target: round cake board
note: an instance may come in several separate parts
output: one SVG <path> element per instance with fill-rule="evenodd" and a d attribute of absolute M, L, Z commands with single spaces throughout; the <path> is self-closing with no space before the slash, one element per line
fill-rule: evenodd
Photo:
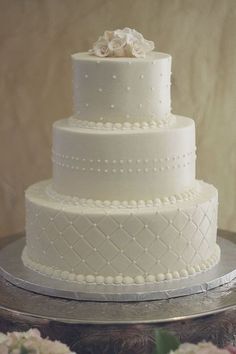
<path fill-rule="evenodd" d="M 184 279 L 168 281 L 153 284 L 121 286 L 122 285 L 104 285 L 82 284 L 61 280 L 53 279 L 25 267 L 21 258 L 22 251 L 25 245 L 25 238 L 21 238 L 0 249 L 0 274 L 11 283 L 19 287 L 39 294 L 76 300 L 99 301 L 105 302 L 110 301 L 120 302 L 158 300 L 190 295 L 207 291 L 232 281 L 236 276 L 236 245 L 230 241 L 226 240 L 222 238 L 218 238 L 218 243 L 221 249 L 221 260 L 216 266 L 209 270 L 197 275 Z"/>

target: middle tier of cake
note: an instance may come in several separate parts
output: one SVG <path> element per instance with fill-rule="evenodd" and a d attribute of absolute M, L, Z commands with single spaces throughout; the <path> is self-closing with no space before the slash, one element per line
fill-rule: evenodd
<path fill-rule="evenodd" d="M 127 128 L 123 125 L 109 129 L 105 126 L 84 127 L 74 126 L 69 119 L 57 121 L 53 127 L 53 151 L 52 155 L 53 165 L 53 187 L 56 192 L 65 195 L 88 199 L 105 201 L 106 200 L 145 200 L 168 197 L 181 194 L 193 188 L 195 184 L 195 125 L 192 119 L 180 116 L 175 116 L 171 125 L 164 127 L 149 127 L 135 126 Z"/>

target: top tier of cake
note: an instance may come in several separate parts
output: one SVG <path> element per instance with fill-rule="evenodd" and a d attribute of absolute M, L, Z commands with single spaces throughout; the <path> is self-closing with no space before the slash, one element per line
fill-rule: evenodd
<path fill-rule="evenodd" d="M 79 53 L 72 55 L 73 69 L 74 116 L 74 118 L 82 121 L 107 123 L 105 122 L 118 123 L 152 122 L 167 123 L 170 118 L 171 104 L 170 87 L 171 65 L 171 56 L 167 54 L 156 52 L 150 52 L 143 58 L 129 58 L 125 57 L 101 58 L 84 53 Z"/>

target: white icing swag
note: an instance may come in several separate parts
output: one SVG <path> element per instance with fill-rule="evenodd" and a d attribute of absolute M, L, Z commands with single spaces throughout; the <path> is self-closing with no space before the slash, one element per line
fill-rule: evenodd
<path fill-rule="evenodd" d="M 91 54 L 100 57 L 145 57 L 147 53 L 154 49 L 154 42 L 145 39 L 142 34 L 135 30 L 135 29 L 126 28 L 122 29 L 118 29 L 114 31 L 105 31 L 103 35 L 93 44 L 93 48 L 89 50 L 89 54 Z"/>

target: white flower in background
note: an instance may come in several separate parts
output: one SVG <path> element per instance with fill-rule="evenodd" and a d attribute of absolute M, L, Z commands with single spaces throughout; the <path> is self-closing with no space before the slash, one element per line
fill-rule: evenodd
<path fill-rule="evenodd" d="M 7 333 L 7 335 L 0 334 L 0 354 L 22 354 L 20 353 L 29 354 L 76 354 L 71 352 L 69 348 L 64 344 L 58 341 L 50 341 L 52 340 L 42 338 L 39 331 L 36 329 L 32 329 L 26 332 L 15 332 Z"/>
<path fill-rule="evenodd" d="M 89 52 L 90 54 L 102 57 L 145 57 L 146 54 L 154 49 L 154 43 L 145 39 L 142 34 L 133 29 L 127 28 L 127 27 L 122 30 L 118 29 L 114 31 L 105 31 L 103 35 L 94 43 L 93 48 Z"/>
<path fill-rule="evenodd" d="M 175 351 L 171 351 L 170 354 L 229 354 L 229 351 L 225 349 L 221 349 L 216 347 L 213 343 L 209 342 L 200 342 L 202 343 L 195 344 L 187 343 L 181 344 L 177 350 Z"/>
<path fill-rule="evenodd" d="M 2 333 L 0 333 L 0 344 L 6 340 L 7 336 Z"/>

